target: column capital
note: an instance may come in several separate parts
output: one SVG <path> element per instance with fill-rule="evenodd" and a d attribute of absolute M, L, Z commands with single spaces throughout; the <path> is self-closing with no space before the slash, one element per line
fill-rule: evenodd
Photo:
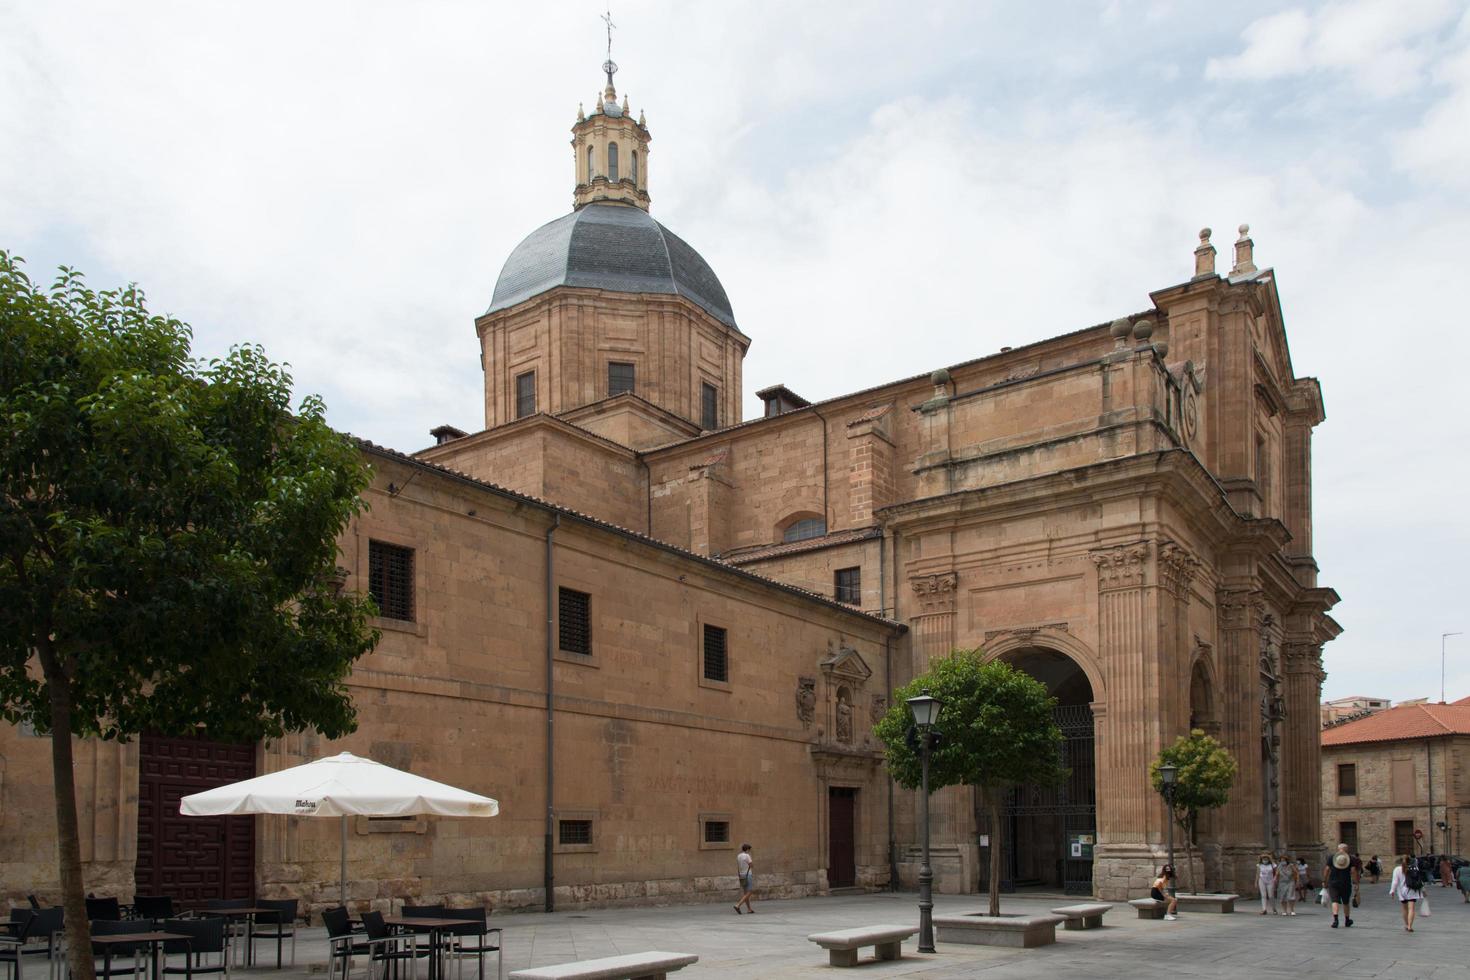
<path fill-rule="evenodd" d="M 1150 551 L 1150 543 L 1145 540 L 1129 544 L 1089 551 L 1089 559 L 1097 566 L 1099 590 L 1104 591 L 1139 587 L 1143 584 L 1145 567 Z"/>
<path fill-rule="evenodd" d="M 1238 590 L 1220 590 L 1216 596 L 1218 622 L 1221 629 L 1249 629 L 1260 625 L 1266 610 L 1263 591 L 1254 589 L 1242 589 Z"/>
<path fill-rule="evenodd" d="M 954 612 L 957 587 L 957 572 L 949 571 L 918 576 L 910 578 L 910 584 L 920 604 L 922 614 L 945 613 Z"/>
<path fill-rule="evenodd" d="M 1194 577 L 1202 563 L 1191 552 L 1170 540 L 1164 539 L 1157 544 L 1157 551 L 1161 584 L 1178 599 L 1187 597 Z"/>

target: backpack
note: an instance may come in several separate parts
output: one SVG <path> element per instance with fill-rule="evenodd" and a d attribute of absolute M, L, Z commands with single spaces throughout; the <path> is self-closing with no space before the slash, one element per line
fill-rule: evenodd
<path fill-rule="evenodd" d="M 1423 874 L 1420 868 L 1416 866 L 1412 866 L 1405 871 L 1405 885 L 1409 890 L 1418 891 L 1422 890 L 1425 884 Z"/>

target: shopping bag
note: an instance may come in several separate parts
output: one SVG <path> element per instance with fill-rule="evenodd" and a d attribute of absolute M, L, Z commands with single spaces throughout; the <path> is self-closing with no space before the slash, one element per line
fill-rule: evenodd
<path fill-rule="evenodd" d="M 1417 914 L 1422 917 L 1430 917 L 1432 914 L 1427 893 L 1419 900 Z"/>
<path fill-rule="evenodd" d="M 1322 888 L 1319 892 L 1317 899 L 1317 904 L 1326 906 L 1327 902 L 1327 892 L 1325 888 Z"/>

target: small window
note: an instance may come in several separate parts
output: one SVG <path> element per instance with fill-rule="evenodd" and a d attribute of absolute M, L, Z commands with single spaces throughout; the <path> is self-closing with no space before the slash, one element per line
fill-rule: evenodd
<path fill-rule="evenodd" d="M 834 574 L 834 592 L 836 601 L 859 606 L 861 602 L 861 571 L 859 567 L 837 569 Z"/>
<path fill-rule="evenodd" d="M 516 408 L 516 419 L 524 418 L 536 413 L 536 386 L 535 371 L 518 375 L 515 380 Z"/>
<path fill-rule="evenodd" d="M 562 651 L 584 655 L 591 655 L 590 632 L 590 594 L 566 588 L 559 588 L 558 620 L 559 644 Z"/>
<path fill-rule="evenodd" d="M 1350 853 L 1357 854 L 1359 849 L 1358 838 L 1358 826 L 1356 821 L 1344 821 L 1339 823 L 1339 843 L 1348 845 Z"/>
<path fill-rule="evenodd" d="M 563 819 L 558 821 L 558 828 L 559 834 L 558 841 L 560 845 L 590 845 L 592 841 L 592 821 L 588 819 Z"/>
<path fill-rule="evenodd" d="M 594 148 L 588 145 L 586 153 L 586 181 L 590 183 L 594 177 L 595 169 L 595 159 Z"/>
<path fill-rule="evenodd" d="M 608 363 L 608 396 L 635 391 L 635 365 L 631 363 L 612 362 Z"/>
<path fill-rule="evenodd" d="M 1356 796 L 1356 764 L 1339 764 L 1337 768 L 1338 784 L 1338 797 Z"/>
<path fill-rule="evenodd" d="M 704 844 L 726 844 L 730 842 L 730 825 L 728 821 L 722 821 L 706 820 L 704 824 Z"/>
<path fill-rule="evenodd" d="M 793 522 L 783 531 L 782 540 L 787 543 L 807 540 L 820 537 L 826 534 L 826 524 L 824 519 L 819 517 L 805 518 Z"/>
<path fill-rule="evenodd" d="M 608 146 L 608 179 L 613 182 L 618 181 L 618 148 L 616 142 L 610 142 Z"/>
<path fill-rule="evenodd" d="M 716 387 L 708 383 L 702 383 L 702 408 L 701 425 L 704 430 L 716 430 L 719 426 L 719 418 L 718 405 L 719 393 Z"/>
<path fill-rule="evenodd" d="M 408 622 L 414 621 L 414 549 L 371 540 L 369 544 L 369 591 L 383 617 Z"/>
<path fill-rule="evenodd" d="M 727 632 L 725 628 L 706 624 L 703 628 L 703 676 L 707 681 L 728 682 Z"/>
<path fill-rule="evenodd" d="M 630 165 L 631 177 L 636 186 L 639 179 L 639 160 L 637 151 L 630 152 Z"/>

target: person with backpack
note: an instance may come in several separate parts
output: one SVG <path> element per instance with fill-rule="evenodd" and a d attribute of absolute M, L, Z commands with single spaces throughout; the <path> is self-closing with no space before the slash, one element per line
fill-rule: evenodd
<path fill-rule="evenodd" d="M 1394 871 L 1389 892 L 1401 902 L 1402 915 L 1406 931 L 1412 933 L 1418 902 L 1423 898 L 1424 876 L 1418 865 L 1411 856 L 1403 856 Z"/>
<path fill-rule="evenodd" d="M 1352 927 L 1354 921 L 1351 916 L 1351 903 L 1354 885 L 1352 861 L 1346 844 L 1339 844 L 1336 853 L 1323 869 L 1323 876 L 1331 903 L 1332 917 L 1331 928 L 1339 928 L 1338 916 L 1341 909 L 1345 927 Z"/>

